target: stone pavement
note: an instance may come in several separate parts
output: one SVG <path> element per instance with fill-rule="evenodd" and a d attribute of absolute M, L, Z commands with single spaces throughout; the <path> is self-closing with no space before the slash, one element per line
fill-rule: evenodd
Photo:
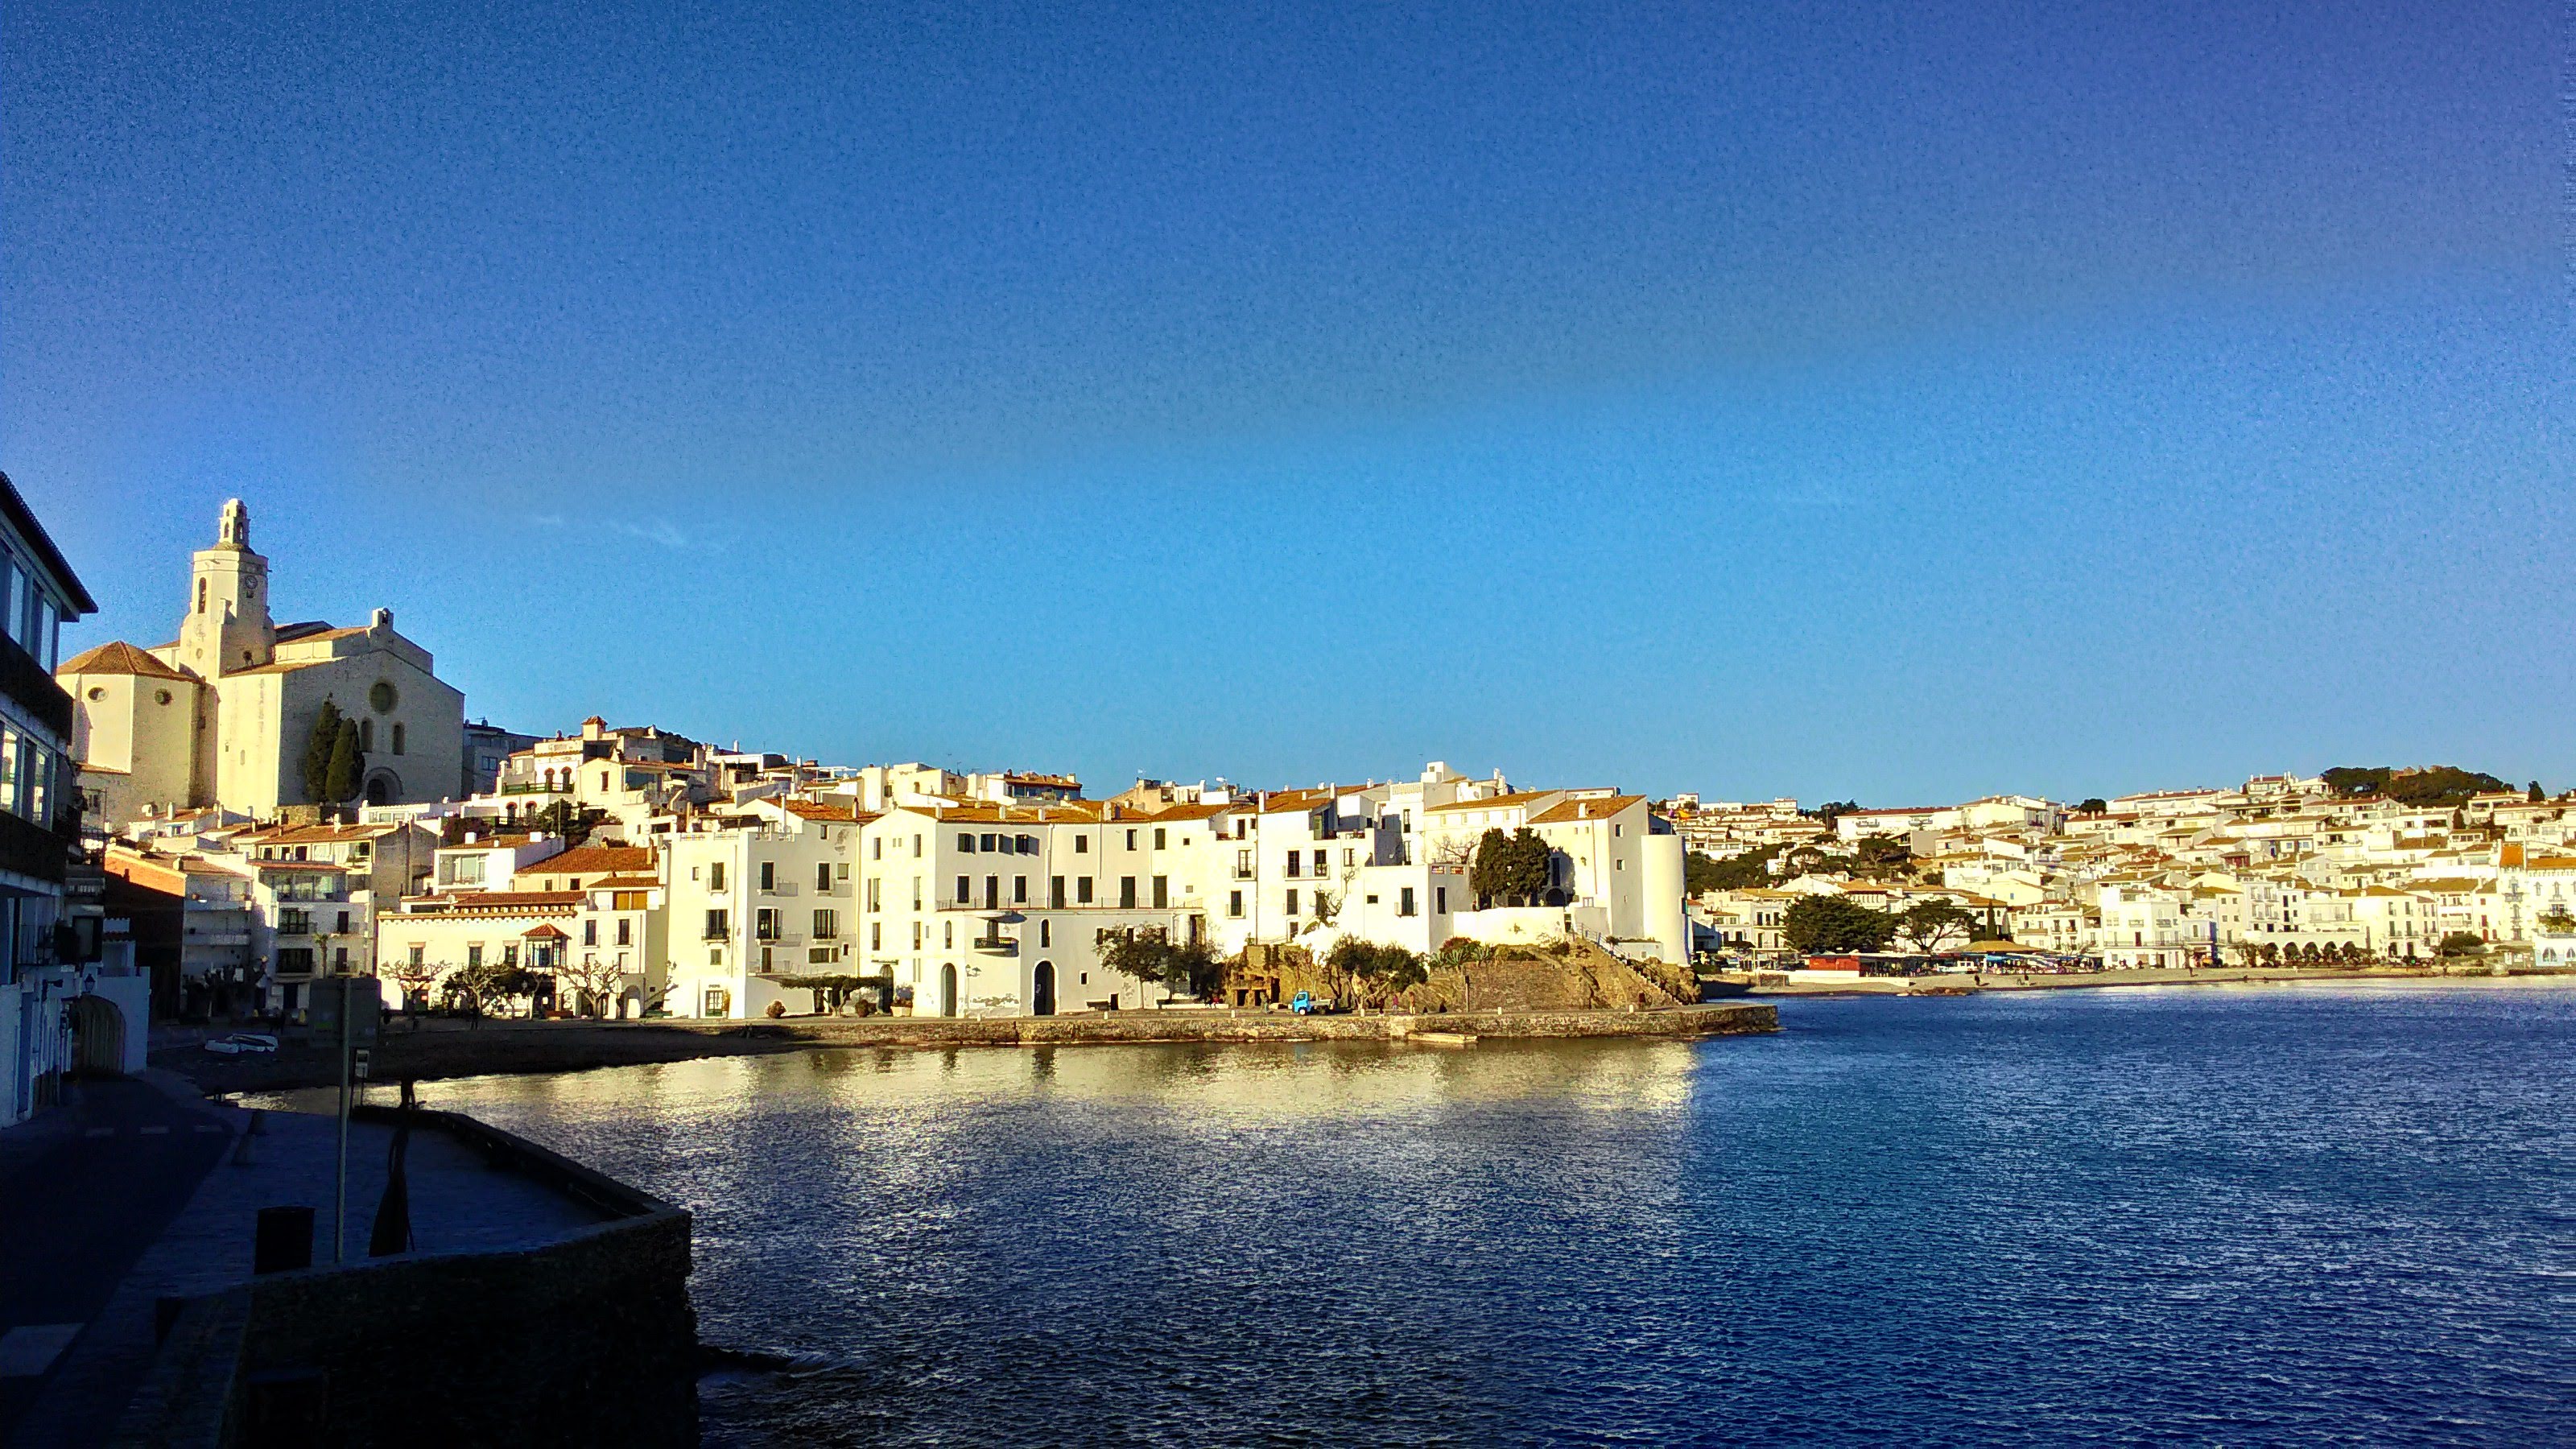
<path fill-rule="evenodd" d="M 114 1289 L 61 1358 L 5 1441 L 19 1449 L 92 1444 L 104 1439 L 148 1368 L 155 1345 L 155 1300 L 214 1292 L 251 1276 L 256 1212 L 264 1206 L 299 1205 L 315 1208 L 314 1264 L 331 1264 L 336 1125 L 332 1117 L 277 1112 L 260 1113 L 261 1134 L 249 1135 L 251 1112 L 211 1102 L 196 1110 L 220 1130 L 201 1139 L 218 1149 L 192 1196 Z M 415 1250 L 425 1254 L 480 1251 L 550 1240 L 604 1220 L 601 1214 L 515 1172 L 493 1168 L 476 1152 L 439 1131 L 412 1135 L 406 1170 Z M 362 1263 L 386 1180 L 391 1128 L 355 1123 L 350 1133 L 347 1259 Z"/>
<path fill-rule="evenodd" d="M 112 1079 L 69 1084 L 66 1102 L 0 1135 L 0 1442 L 20 1443 L 19 1421 L 57 1375 L 73 1345 L 109 1302 L 117 1284 L 182 1209 L 204 1174 L 222 1157 L 229 1139 L 217 1113 L 205 1107 L 182 1082 L 156 1074 L 157 1080 Z"/>

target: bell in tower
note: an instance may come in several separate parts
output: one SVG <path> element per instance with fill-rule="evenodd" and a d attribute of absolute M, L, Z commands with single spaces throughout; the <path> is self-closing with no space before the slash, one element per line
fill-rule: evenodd
<path fill-rule="evenodd" d="M 242 499 L 234 498 L 225 503 L 220 516 L 218 546 L 246 550 L 249 546 L 249 513 Z"/>

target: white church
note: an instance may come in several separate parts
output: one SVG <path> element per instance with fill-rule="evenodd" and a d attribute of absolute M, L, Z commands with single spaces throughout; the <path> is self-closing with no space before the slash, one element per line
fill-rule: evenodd
<path fill-rule="evenodd" d="M 289 805 L 308 804 L 301 767 L 311 731 L 326 699 L 358 724 L 363 763 L 361 797 L 370 805 L 433 801 L 458 795 L 464 766 L 463 693 L 436 677 L 431 654 L 394 630 L 390 611 L 377 608 L 364 626 L 335 627 L 323 622 L 273 623 L 268 560 L 250 548 L 248 509 L 238 498 L 224 504 L 215 543 L 193 554 L 188 606 L 175 641 L 147 649 L 113 641 L 67 661 L 55 675 L 77 706 L 73 744 L 83 790 L 95 793 L 104 820 L 119 823 L 190 806 L 215 806 L 265 819 Z"/>

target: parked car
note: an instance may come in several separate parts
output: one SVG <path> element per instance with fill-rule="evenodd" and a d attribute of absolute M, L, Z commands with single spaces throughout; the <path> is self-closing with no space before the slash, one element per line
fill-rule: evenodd
<path fill-rule="evenodd" d="M 1289 1009 L 1296 1015 L 1328 1014 L 1333 1007 L 1328 1000 L 1316 997 L 1306 991 L 1299 991 L 1289 1002 Z"/>
<path fill-rule="evenodd" d="M 202 1044 L 205 1051 L 222 1055 L 273 1054 L 278 1050 L 279 1042 L 276 1036 L 264 1033 L 234 1033 L 224 1037 L 210 1039 Z"/>

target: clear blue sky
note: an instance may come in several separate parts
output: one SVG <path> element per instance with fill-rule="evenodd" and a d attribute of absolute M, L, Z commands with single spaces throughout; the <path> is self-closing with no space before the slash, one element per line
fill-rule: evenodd
<path fill-rule="evenodd" d="M 2019 788 L 2072 797 L 2346 763 L 2445 762 L 2576 785 L 2576 347 L 2562 210 L 2561 6 L 2531 3 L 1330 6 L 208 6 L 15 4 L 0 12 L 0 456 L 105 605 L 72 643 L 172 634 L 185 564 L 229 494 L 249 499 L 285 615 L 351 621 L 386 603 L 483 716 L 544 732 L 599 713 L 844 762 L 905 759 L 1283 784 L 1414 771 L 1426 757 L 1534 781 L 1896 804 Z"/>

